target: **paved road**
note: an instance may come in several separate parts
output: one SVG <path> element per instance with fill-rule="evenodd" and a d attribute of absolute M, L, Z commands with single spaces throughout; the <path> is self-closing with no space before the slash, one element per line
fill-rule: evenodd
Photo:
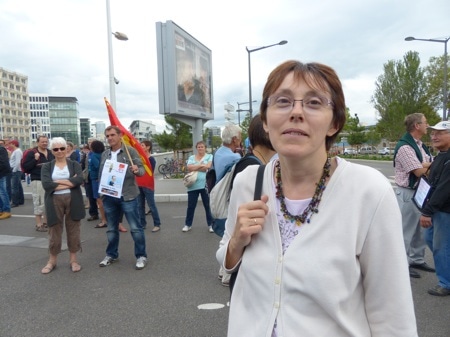
<path fill-rule="evenodd" d="M 181 233 L 186 209 L 186 201 L 157 202 L 162 220 L 162 230 L 156 234 L 146 230 L 149 265 L 141 271 L 134 270 L 133 244 L 129 233 L 121 233 L 120 261 L 104 269 L 97 266 L 104 255 L 106 239 L 105 229 L 93 229 L 93 223 L 83 220 L 82 225 L 83 252 L 78 257 L 83 270 L 76 274 L 69 271 L 67 250 L 60 254 L 58 267 L 49 275 L 41 275 L 40 271 L 47 261 L 47 234 L 34 231 L 31 200 L 27 198 L 25 206 L 13 208 L 14 216 L 10 219 L 0 221 L 0 313 L 0 336 L 5 337 L 31 336 L 35 337 L 124 336 L 200 336 L 226 336 L 229 290 L 221 285 L 217 277 L 218 266 L 214 256 L 220 239 L 214 234 L 208 233 L 203 209 L 200 202 L 197 208 L 192 232 Z M 420 337 L 450 337 L 449 309 L 450 298 L 438 298 L 426 294 L 426 290 L 435 284 L 436 280 L 433 274 L 421 272 L 423 278 L 411 280 L 413 290 Z M 172 199 L 180 199 L 184 191 L 181 181 L 167 181 L 157 180 L 156 185 L 158 198 L 165 199 L 169 193 Z M 432 265 L 431 256 L 427 251 L 427 260 Z"/>

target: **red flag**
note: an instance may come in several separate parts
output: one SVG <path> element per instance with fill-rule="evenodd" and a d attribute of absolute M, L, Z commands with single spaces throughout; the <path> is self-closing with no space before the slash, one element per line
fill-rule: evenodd
<path fill-rule="evenodd" d="M 104 98 L 108 113 L 111 125 L 119 127 L 121 131 L 122 135 L 122 140 L 124 144 L 132 147 L 138 152 L 144 167 L 146 173 L 142 176 L 137 176 L 136 179 L 138 186 L 148 188 L 154 191 L 154 177 L 149 159 L 138 141 L 134 137 L 120 122 L 113 108 L 110 104 L 106 98 Z"/>

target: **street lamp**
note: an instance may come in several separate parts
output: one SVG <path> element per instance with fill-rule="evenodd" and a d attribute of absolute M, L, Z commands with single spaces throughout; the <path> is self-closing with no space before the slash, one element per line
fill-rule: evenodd
<path fill-rule="evenodd" d="M 252 49 L 249 49 L 247 46 L 246 49 L 248 53 L 248 62 L 249 82 L 249 114 L 251 119 L 252 117 L 252 97 L 251 78 L 251 59 L 250 54 L 253 52 L 257 51 L 271 47 L 279 45 L 283 45 L 288 43 L 288 41 L 284 40 L 283 40 L 278 43 Z"/>
<path fill-rule="evenodd" d="M 240 105 L 248 104 L 251 102 L 243 102 L 241 103 L 237 102 L 238 107 L 239 108 L 235 111 L 238 112 L 238 124 L 240 127 L 240 112 L 248 112 L 251 110 L 241 109 L 240 110 Z M 257 102 L 257 100 L 253 100 L 252 103 Z"/>
<path fill-rule="evenodd" d="M 445 121 L 447 120 L 447 104 L 448 100 L 447 91 L 447 74 L 448 70 L 447 49 L 447 42 L 449 41 L 450 37 L 448 37 L 445 39 L 424 39 L 412 37 L 405 37 L 405 41 L 412 41 L 416 40 L 420 41 L 435 42 L 444 43 L 445 48 L 444 49 L 444 75 L 443 96 L 443 109 L 442 120 Z"/>
<path fill-rule="evenodd" d="M 110 97 L 110 103 L 115 111 L 116 107 L 115 86 L 119 82 L 114 76 L 113 58 L 112 39 L 112 35 L 119 40 L 123 41 L 127 41 L 128 39 L 127 35 L 123 33 L 117 32 L 113 33 L 111 29 L 110 8 L 109 0 L 106 0 L 107 18 L 107 23 L 108 45 L 109 67 L 109 75 Z"/>

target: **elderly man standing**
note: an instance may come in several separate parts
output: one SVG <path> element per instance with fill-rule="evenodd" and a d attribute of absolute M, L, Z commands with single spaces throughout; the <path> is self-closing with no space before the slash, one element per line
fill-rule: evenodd
<path fill-rule="evenodd" d="M 36 222 L 36 231 L 43 232 L 48 232 L 45 214 L 44 197 L 45 192 L 42 186 L 41 179 L 41 171 L 42 165 L 53 160 L 54 158 L 53 154 L 48 149 L 48 137 L 41 135 L 37 137 L 37 146 L 27 153 L 23 163 L 23 167 L 25 171 L 30 173 L 32 189 L 32 193 L 34 209 L 34 213 Z"/>
<path fill-rule="evenodd" d="M 442 121 L 431 128 L 431 140 L 433 145 L 439 152 L 430 168 L 428 179 L 434 190 L 429 200 L 421 211 L 420 223 L 422 227 L 426 228 L 425 233 L 425 238 L 427 243 L 433 254 L 438 284 L 434 287 L 428 290 L 428 294 L 436 296 L 446 296 L 450 295 L 450 187 L 450 122 L 446 121 Z"/>
<path fill-rule="evenodd" d="M 143 269 L 147 265 L 146 243 L 144 231 L 139 218 L 138 205 L 138 197 L 140 193 L 136 181 L 135 176 L 142 176 L 145 172 L 142 162 L 138 153 L 134 148 L 125 145 L 122 141 L 122 134 L 120 129 L 116 126 L 110 126 L 105 129 L 105 136 L 111 148 L 102 153 L 99 172 L 99 181 L 104 181 L 101 176 L 107 159 L 113 162 L 123 163 L 128 165 L 124 177 L 120 199 L 114 196 L 106 195 L 102 195 L 103 205 L 107 220 L 107 232 L 108 244 L 106 250 L 106 257 L 99 263 L 100 267 L 108 266 L 118 259 L 119 233 L 119 224 L 122 210 L 130 226 L 130 230 L 134 243 L 134 251 L 136 259 L 136 264 L 135 266 L 137 270 Z"/>
<path fill-rule="evenodd" d="M 405 117 L 406 132 L 398 142 L 395 148 L 394 154 L 395 182 L 397 186 L 396 191 L 396 196 L 402 215 L 402 222 L 405 247 L 408 260 L 410 266 L 409 271 L 410 277 L 416 278 L 420 278 L 420 274 L 411 268 L 423 270 L 429 272 L 434 272 L 435 270 L 426 264 L 424 258 L 426 245 L 419 222 L 420 212 L 414 204 L 412 198 L 420 176 L 426 173 L 431 164 L 431 155 L 426 145 L 421 142 L 421 138 L 427 133 L 428 124 L 425 116 L 421 113 L 414 113 Z"/>
<path fill-rule="evenodd" d="M 241 129 L 239 126 L 232 124 L 227 124 L 223 130 L 221 135 L 222 141 L 222 146 L 214 153 L 213 166 L 216 172 L 216 183 L 220 181 L 223 177 L 232 167 L 235 163 L 241 159 L 241 155 L 234 152 L 241 146 Z M 213 227 L 216 234 L 223 237 L 226 219 L 215 219 Z"/>
<path fill-rule="evenodd" d="M 24 193 L 22 185 L 22 173 L 20 164 L 23 155 L 22 151 L 19 146 L 19 142 L 16 140 L 11 140 L 10 143 L 11 152 L 10 161 L 9 159 L 12 172 L 11 177 L 11 208 L 16 207 L 24 204 Z"/>

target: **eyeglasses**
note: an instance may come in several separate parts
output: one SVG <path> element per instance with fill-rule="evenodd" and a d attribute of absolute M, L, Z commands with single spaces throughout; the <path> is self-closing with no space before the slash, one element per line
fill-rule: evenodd
<path fill-rule="evenodd" d="M 62 147 L 58 148 L 53 148 L 52 151 L 56 152 L 61 151 L 65 151 L 66 149 L 66 147 Z"/>
<path fill-rule="evenodd" d="M 302 107 L 305 112 L 311 114 L 316 114 L 321 111 L 325 110 L 329 105 L 334 105 L 334 103 L 326 98 L 318 95 L 308 96 L 302 99 L 296 100 L 290 97 L 281 95 L 273 95 L 268 98 L 267 102 L 269 107 L 273 107 L 282 113 L 290 113 L 293 109 L 296 102 L 301 102 Z"/>

